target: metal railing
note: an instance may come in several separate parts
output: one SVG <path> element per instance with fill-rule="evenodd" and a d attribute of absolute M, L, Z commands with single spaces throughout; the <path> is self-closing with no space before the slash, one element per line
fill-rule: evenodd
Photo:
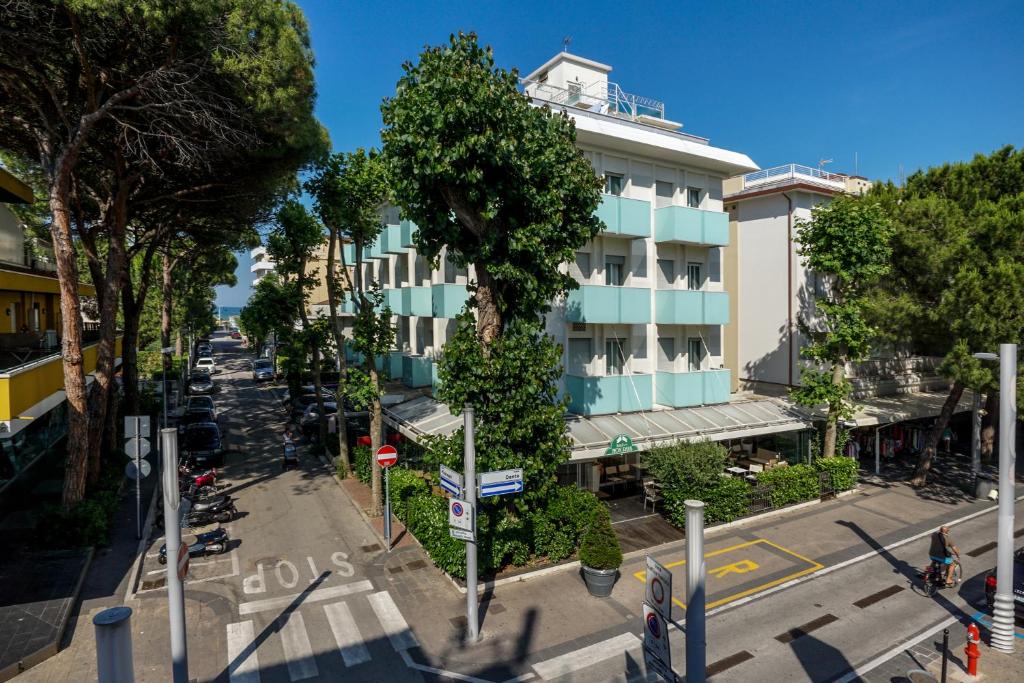
<path fill-rule="evenodd" d="M 663 102 L 649 98 L 624 92 L 617 83 L 600 81 L 586 85 L 575 84 L 567 89 L 545 83 L 524 80 L 523 85 L 527 92 L 533 96 L 553 103 L 567 105 L 631 119 L 635 119 L 641 116 L 665 119 L 665 106 Z"/>
<path fill-rule="evenodd" d="M 842 174 L 831 173 L 815 168 L 797 164 L 789 164 L 744 174 L 743 179 L 744 188 L 788 180 L 807 179 L 818 182 L 837 185 L 840 189 L 845 187 L 846 176 Z"/>

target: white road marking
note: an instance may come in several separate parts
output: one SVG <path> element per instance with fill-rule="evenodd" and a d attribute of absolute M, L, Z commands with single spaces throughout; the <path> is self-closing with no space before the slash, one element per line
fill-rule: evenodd
<path fill-rule="evenodd" d="M 898 645 L 882 655 L 862 665 L 855 670 L 848 673 L 840 678 L 835 680 L 834 683 L 849 683 L 860 678 L 867 673 L 888 661 L 902 652 L 914 646 L 930 637 L 939 631 L 959 621 L 959 617 L 951 616 L 938 624 L 927 629 L 913 638 Z"/>
<path fill-rule="evenodd" d="M 341 654 L 346 665 L 350 667 L 369 661 L 370 655 L 363 642 L 363 638 L 347 604 L 343 602 L 324 605 L 324 610 Z"/>
<path fill-rule="evenodd" d="M 642 643 L 638 637 L 632 633 L 624 633 L 592 645 L 531 665 L 535 672 L 542 678 L 548 680 L 556 678 L 593 665 L 604 660 L 621 656 L 625 651 L 641 647 Z"/>
<path fill-rule="evenodd" d="M 438 675 L 443 677 L 466 682 L 467 683 L 495 683 L 486 679 L 482 679 L 471 676 L 429 666 L 420 664 L 414 661 L 408 651 L 404 650 L 399 653 L 408 668 Z M 533 674 L 528 674 L 529 678 L 534 678 Z M 527 677 L 521 680 L 529 680 Z"/>
<path fill-rule="evenodd" d="M 401 651 L 418 646 L 418 642 L 390 595 L 386 590 L 368 596 L 368 600 L 392 645 L 397 651 Z"/>
<path fill-rule="evenodd" d="M 302 615 L 297 612 L 293 612 L 284 617 L 278 618 L 282 645 L 291 682 L 317 677 L 319 673 Z"/>
<path fill-rule="evenodd" d="M 301 593 L 243 603 L 238 606 L 240 615 L 247 615 L 267 610 L 284 608 L 290 605 L 302 596 L 301 604 L 323 601 L 358 593 L 373 590 L 373 584 L 366 579 L 358 582 L 325 588 L 316 589 L 305 594 Z"/>
<path fill-rule="evenodd" d="M 260 683 L 259 666 L 258 656 L 255 649 L 253 623 L 251 620 L 238 623 L 227 623 L 227 645 L 229 668 L 229 682 L 234 683 Z"/>

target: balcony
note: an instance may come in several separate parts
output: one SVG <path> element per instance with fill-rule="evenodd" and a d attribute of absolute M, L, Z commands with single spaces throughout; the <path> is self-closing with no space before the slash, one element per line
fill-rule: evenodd
<path fill-rule="evenodd" d="M 570 398 L 569 412 L 582 415 L 595 415 L 631 412 L 652 409 L 652 376 L 648 374 L 632 374 L 628 375 L 588 376 L 565 375 L 566 390 Z"/>
<path fill-rule="evenodd" d="M 434 385 L 436 377 L 436 372 L 433 359 L 420 355 L 402 355 L 402 371 L 401 375 L 402 381 L 405 385 L 411 388 L 429 387 Z"/>
<path fill-rule="evenodd" d="M 388 225 L 381 234 L 382 242 L 382 249 L 385 254 L 395 254 L 399 255 L 409 252 L 408 246 L 403 246 L 402 229 L 402 225 Z"/>
<path fill-rule="evenodd" d="M 731 371 L 727 369 L 689 372 L 657 372 L 655 376 L 656 402 L 661 405 L 673 407 L 685 407 L 728 402 L 731 382 Z"/>
<path fill-rule="evenodd" d="M 598 285 L 582 285 L 567 295 L 565 318 L 567 322 L 617 324 L 646 324 L 651 322 L 650 299 L 650 290 L 646 288 L 621 287 Z"/>
<path fill-rule="evenodd" d="M 631 238 L 645 238 L 651 235 L 650 211 L 650 203 L 646 201 L 621 197 L 613 195 L 604 195 L 596 213 L 606 226 L 603 234 L 614 235 Z"/>
<path fill-rule="evenodd" d="M 432 316 L 438 318 L 454 318 L 462 312 L 469 295 L 465 285 L 451 284 L 432 284 Z"/>
<path fill-rule="evenodd" d="M 718 325 L 729 324 L 729 293 L 713 291 L 673 289 L 671 290 L 656 290 L 655 295 L 655 322 L 659 324 Z"/>
<path fill-rule="evenodd" d="M 423 285 L 418 287 L 406 287 L 396 290 L 387 290 L 390 291 L 399 292 L 399 298 L 393 301 L 393 310 L 397 315 L 428 317 L 432 316 L 432 309 L 433 305 L 431 288 Z"/>
<path fill-rule="evenodd" d="M 377 239 L 372 243 L 367 251 L 367 255 L 369 259 L 382 259 L 387 257 L 383 250 L 382 240 L 383 236 L 383 232 L 381 235 L 378 235 Z"/>
<path fill-rule="evenodd" d="M 667 206 L 655 210 L 655 241 L 661 243 L 683 243 L 716 246 L 725 246 L 729 245 L 728 217 L 727 213 L 682 206 Z"/>
<path fill-rule="evenodd" d="M 745 174 L 742 178 L 742 191 L 753 190 L 778 185 L 798 183 L 807 183 L 820 186 L 837 191 L 845 191 L 847 176 L 841 174 L 829 173 L 820 169 L 794 164 L 788 164 Z"/>
<path fill-rule="evenodd" d="M 397 246 L 404 248 L 411 248 L 415 247 L 414 239 L 414 235 L 418 229 L 414 222 L 407 220 L 402 220 L 399 225 L 399 241 Z"/>
<path fill-rule="evenodd" d="M 260 260 L 258 259 L 266 258 L 268 254 L 267 250 L 265 246 L 261 245 L 251 250 L 250 255 L 253 261 Z"/>
<path fill-rule="evenodd" d="M 351 266 L 355 264 L 355 244 L 352 242 L 347 242 L 342 245 L 344 262 L 347 266 Z"/>

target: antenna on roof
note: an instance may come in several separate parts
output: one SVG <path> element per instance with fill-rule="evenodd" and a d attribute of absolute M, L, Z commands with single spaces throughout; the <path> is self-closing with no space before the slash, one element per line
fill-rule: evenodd
<path fill-rule="evenodd" d="M 820 159 L 819 162 L 819 171 L 823 170 L 824 165 L 825 165 L 834 161 L 834 159 Z"/>
<path fill-rule="evenodd" d="M 572 40 L 571 36 L 566 35 L 563 39 L 563 52 L 567 52 Z"/>

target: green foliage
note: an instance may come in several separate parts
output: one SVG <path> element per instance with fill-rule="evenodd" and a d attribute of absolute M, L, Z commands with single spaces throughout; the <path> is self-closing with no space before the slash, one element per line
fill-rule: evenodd
<path fill-rule="evenodd" d="M 550 495 L 545 508 L 534 512 L 532 516 L 533 544 L 534 552 L 539 555 L 545 555 L 552 561 L 559 561 L 572 555 L 579 546 L 583 536 L 590 527 L 593 521 L 604 505 L 592 492 L 581 489 L 573 485 L 555 487 Z"/>
<path fill-rule="evenodd" d="M 610 516 L 606 507 L 599 511 L 582 539 L 579 552 L 580 561 L 583 566 L 601 570 L 617 569 L 622 563 L 623 558 L 619 542 L 611 525 Z"/>
<path fill-rule="evenodd" d="M 856 459 L 843 456 L 836 456 L 827 458 L 818 458 L 814 464 L 815 470 L 828 472 L 831 478 L 832 488 L 836 491 L 844 491 L 854 488 L 857 482 L 859 465 Z"/>
<path fill-rule="evenodd" d="M 406 526 L 421 544 L 437 567 L 449 574 L 461 578 L 465 578 L 466 558 L 465 543 L 451 537 L 448 530 L 448 499 L 428 494 L 414 495 L 406 504 Z M 490 556 L 482 551 L 480 555 L 481 564 Z M 480 567 L 482 573 L 485 567 Z"/>
<path fill-rule="evenodd" d="M 852 387 L 850 381 L 844 377 L 839 383 L 834 383 L 831 370 L 827 372 L 808 367 L 801 367 L 800 379 L 801 385 L 790 390 L 790 396 L 796 404 L 811 408 L 822 406 L 834 406 L 838 419 L 848 419 L 855 413 L 854 406 L 847 400 Z M 807 350 L 808 354 L 815 352 Z"/>
<path fill-rule="evenodd" d="M 701 499 L 705 504 L 705 522 L 709 524 L 726 523 L 747 515 L 749 511 L 749 499 L 750 487 L 743 478 L 724 477 L 720 475 L 719 480 L 705 490 Z M 673 515 L 672 521 L 681 528 L 685 528 L 685 506 L 676 499 L 672 508 Z"/>
<path fill-rule="evenodd" d="M 118 509 L 119 501 L 117 493 L 123 478 L 122 469 L 124 459 L 123 454 L 116 458 L 115 467 L 108 468 L 94 487 L 89 491 L 84 499 L 67 511 L 56 505 L 47 505 L 42 509 L 37 525 L 37 529 L 41 536 L 42 546 L 49 548 L 67 548 L 108 545 L 110 538 L 110 531 Z"/>
<path fill-rule="evenodd" d="M 791 504 L 807 501 L 820 497 L 820 482 L 817 468 L 804 464 L 797 464 L 792 466 L 775 468 L 761 472 L 756 475 L 758 484 L 769 487 L 770 491 L 772 506 L 778 508 Z M 835 458 L 822 458 L 820 461 Z"/>
<path fill-rule="evenodd" d="M 709 524 L 731 521 L 747 513 L 747 493 L 749 488 L 743 480 L 722 477 L 722 473 L 727 465 L 727 451 L 720 443 L 707 441 L 683 442 L 654 448 L 642 454 L 650 472 L 662 486 L 663 509 L 670 520 L 681 529 L 685 527 L 685 500 L 699 500 L 705 503 L 705 521 Z"/>
<path fill-rule="evenodd" d="M 305 185 L 306 189 L 314 198 L 314 207 L 324 224 L 334 226 L 348 234 L 349 238 L 361 244 L 371 244 L 383 227 L 378 208 L 387 200 L 388 185 L 385 168 L 377 152 L 360 148 L 354 152 L 333 154 L 323 160 L 317 167 L 313 176 Z"/>
<path fill-rule="evenodd" d="M 417 495 L 430 494 L 430 486 L 418 473 L 403 467 L 391 467 L 388 473 L 392 510 L 399 519 L 406 519 L 406 506 L 409 499 Z"/>
<path fill-rule="evenodd" d="M 503 317 L 532 317 L 548 309 L 553 298 L 577 285 L 567 273 L 559 271 L 559 265 L 574 260 L 576 251 L 597 234 L 603 225 L 594 215 L 599 203 L 601 182 L 576 145 L 575 127 L 569 116 L 531 105 L 528 97 L 519 91 L 519 73 L 496 68 L 491 49 L 480 46 L 474 34 L 452 35 L 448 45 L 426 49 L 417 63 L 406 63 L 394 97 L 384 101 L 382 141 L 392 193 L 404 216 L 417 223 L 416 248 L 428 258 L 436 258 L 445 246 L 453 263 L 460 267 L 475 264 L 479 283 L 494 284 L 495 305 Z"/>
<path fill-rule="evenodd" d="M 371 481 L 373 459 L 370 447 L 364 445 L 355 447 L 354 452 L 354 468 L 356 476 L 360 482 L 369 485 Z"/>

